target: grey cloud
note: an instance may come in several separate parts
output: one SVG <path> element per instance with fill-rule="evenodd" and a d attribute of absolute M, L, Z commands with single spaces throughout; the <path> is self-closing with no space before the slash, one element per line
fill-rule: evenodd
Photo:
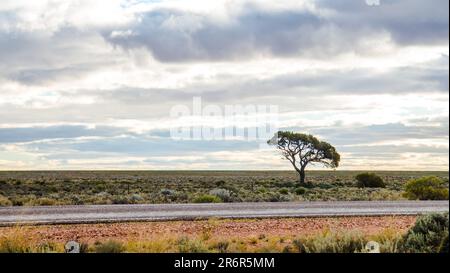
<path fill-rule="evenodd" d="M 237 101 L 243 102 L 248 101 L 254 103 L 260 102 L 265 99 L 281 102 L 284 96 L 298 96 L 305 100 L 332 95 L 350 95 L 399 94 L 430 93 L 449 93 L 449 75 L 448 68 L 431 67 L 427 64 L 423 66 L 398 68 L 387 72 L 379 73 L 369 69 L 356 69 L 348 71 L 336 70 L 327 70 L 320 73 L 306 71 L 278 76 L 263 80 L 257 79 L 245 79 L 224 75 L 218 77 L 219 83 L 200 85 L 196 84 L 180 89 L 160 89 L 126 88 L 102 92 L 98 96 L 106 100 L 119 101 L 132 104 L 148 104 L 148 102 L 160 102 L 169 101 L 175 103 L 191 101 L 193 96 L 201 96 L 205 102 L 222 103 Z M 448 56 L 443 56 L 439 62 L 448 61 Z"/>
<path fill-rule="evenodd" d="M 371 46 L 363 43 L 369 38 L 375 38 L 381 34 L 388 33 L 396 44 L 410 45 L 448 44 L 448 0 L 423 1 L 413 0 L 385 1 L 378 7 L 367 6 L 364 1 L 335 1 L 327 0 L 318 2 L 319 11 L 329 11 L 315 14 L 310 10 L 286 11 L 266 11 L 247 4 L 245 11 L 233 18 L 233 23 L 224 25 L 206 17 L 185 12 L 165 9 L 157 10 L 141 14 L 141 20 L 125 29 L 112 30 L 104 33 L 105 39 L 115 45 L 128 49 L 145 47 L 159 60 L 165 62 L 177 62 L 203 60 L 236 60 L 260 55 L 328 57 L 347 52 L 372 53 Z M 186 30 L 183 22 L 184 18 L 191 18 L 187 23 L 195 21 L 195 27 Z M 166 28 L 166 23 L 175 21 L 177 28 Z M 133 33 L 130 35 L 112 35 L 118 31 Z"/>
<path fill-rule="evenodd" d="M 52 139 L 65 138 L 90 137 L 96 136 L 105 137 L 109 136 L 109 137 L 118 135 L 126 132 L 125 130 L 113 127 L 101 126 L 94 128 L 90 128 L 80 125 L 62 125 L 60 126 L 36 127 L 12 128 L 0 128 L 0 143 L 18 143 Z"/>
<path fill-rule="evenodd" d="M 93 64 L 85 65 L 72 65 L 60 68 L 53 68 L 49 69 L 45 68 L 31 69 L 20 70 L 16 72 L 9 75 L 9 79 L 23 84 L 30 85 L 40 85 L 45 84 L 50 82 L 63 81 L 66 79 L 70 79 L 79 78 L 88 73 L 94 69 Z"/>
<path fill-rule="evenodd" d="M 312 44 L 314 32 L 321 27 L 319 19 L 313 15 L 305 12 L 273 13 L 254 12 L 242 15 L 238 18 L 238 26 L 220 25 L 207 18 L 177 11 L 164 10 L 150 12 L 142 15 L 142 20 L 131 27 L 133 36 L 111 36 L 113 32 L 105 33 L 105 38 L 112 43 L 126 48 L 145 47 L 149 49 L 157 59 L 168 62 L 198 60 L 216 60 L 237 59 L 243 56 L 251 56 L 263 52 L 290 55 L 299 51 L 299 45 L 304 44 L 306 49 L 308 44 Z M 173 17 L 178 18 L 192 17 L 200 22 L 201 28 L 191 31 L 180 29 L 170 29 L 162 25 Z M 303 40 L 295 42 L 294 36 L 304 35 Z"/>
<path fill-rule="evenodd" d="M 449 125 L 448 120 L 446 121 L 442 121 L 439 126 L 431 126 L 427 125 L 415 126 L 407 126 L 401 123 L 396 123 L 377 125 L 364 126 L 360 127 L 342 128 L 333 127 L 321 128 L 311 128 L 310 131 L 314 133 L 326 137 L 329 141 L 338 145 L 369 144 L 382 141 L 394 141 L 406 139 L 448 139 Z"/>
<path fill-rule="evenodd" d="M 44 85 L 53 82 L 79 78 L 89 74 L 91 72 L 103 67 L 109 67 L 115 64 L 114 56 L 105 50 L 109 47 L 99 35 L 97 30 L 82 30 L 71 27 L 64 27 L 51 34 L 44 31 L 35 31 L 25 32 L 20 30 L 0 31 L 0 79 L 2 78 L 28 85 Z M 97 44 L 96 48 L 91 45 Z"/>
<path fill-rule="evenodd" d="M 228 75 L 219 75 L 214 83 L 202 84 L 195 83 L 179 89 L 121 87 L 113 90 L 79 90 L 75 93 L 58 91 L 58 95 L 69 102 L 78 96 L 90 97 L 96 103 L 84 105 L 77 104 L 59 105 L 45 109 L 31 109 L 27 103 L 22 106 L 3 105 L 0 109 L 0 122 L 8 123 L 15 122 L 70 122 L 97 123 L 109 119 L 135 119 L 144 120 L 169 117 L 170 107 L 179 104 L 191 105 L 193 96 L 200 96 L 205 103 L 212 103 L 220 105 L 229 104 L 273 104 L 280 105 L 280 111 L 300 111 L 339 110 L 360 109 L 360 105 L 345 104 L 346 106 L 335 103 L 333 96 L 390 94 L 399 96 L 407 94 L 427 94 L 438 93 L 442 95 L 448 94 L 449 88 L 448 84 L 449 78 L 448 66 L 435 65 L 448 63 L 448 56 L 443 56 L 438 60 L 413 67 L 404 67 L 381 73 L 375 73 L 368 69 L 356 69 L 349 71 L 333 70 L 291 73 L 262 80 L 258 79 L 237 77 Z"/>
<path fill-rule="evenodd" d="M 449 1 L 445 0 L 432 0 L 428 1 L 418 0 L 380 0 L 380 6 L 368 6 L 365 1 L 343 0 L 338 1 L 332 0 L 318 0 L 318 7 L 332 11 L 331 20 L 344 29 L 359 28 L 365 27 L 370 31 L 386 31 L 390 34 L 392 39 L 399 44 L 404 45 L 409 45 L 416 44 L 420 45 L 435 44 L 447 44 L 449 36 Z M 370 32 L 366 33 L 370 36 Z"/>

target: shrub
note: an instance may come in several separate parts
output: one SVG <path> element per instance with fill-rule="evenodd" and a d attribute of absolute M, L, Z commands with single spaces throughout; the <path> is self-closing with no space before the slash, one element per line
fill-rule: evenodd
<path fill-rule="evenodd" d="M 292 253 L 293 251 L 292 247 L 288 245 L 284 247 L 282 251 L 282 253 Z"/>
<path fill-rule="evenodd" d="M 295 189 L 295 193 L 298 195 L 302 195 L 306 193 L 306 188 L 300 187 Z"/>
<path fill-rule="evenodd" d="M 217 188 L 219 189 L 214 189 L 209 192 L 211 196 L 212 195 L 218 197 L 223 201 L 226 202 L 230 202 L 231 200 L 231 194 L 229 190 L 225 189 Z"/>
<path fill-rule="evenodd" d="M 301 241 L 303 240 L 295 239 L 293 242 L 294 247 L 297 249 L 297 252 L 302 253 L 306 253 L 307 251 L 307 250 L 304 243 Z"/>
<path fill-rule="evenodd" d="M 132 203 L 138 203 L 144 200 L 144 199 L 141 195 L 137 194 L 133 194 L 130 199 Z"/>
<path fill-rule="evenodd" d="M 259 188 L 257 192 L 262 193 L 266 193 L 269 191 L 264 187 L 260 187 L 262 188 Z"/>
<path fill-rule="evenodd" d="M 229 246 L 229 242 L 225 241 L 221 241 L 217 243 L 216 247 L 219 253 L 226 253 Z"/>
<path fill-rule="evenodd" d="M 6 197 L 5 197 L 2 195 L 0 195 L 0 207 L 3 206 L 12 206 L 12 202 Z"/>
<path fill-rule="evenodd" d="M 449 236 L 447 233 L 447 236 L 443 239 L 439 248 L 439 253 L 448 253 L 449 251 Z"/>
<path fill-rule="evenodd" d="M 280 193 L 274 193 L 270 192 L 266 194 L 265 201 L 272 202 L 280 202 L 287 201 L 288 199 L 287 197 L 279 194 Z"/>
<path fill-rule="evenodd" d="M 279 190 L 280 195 L 281 194 L 284 194 L 285 195 L 289 193 L 289 190 L 285 188 L 283 188 Z"/>
<path fill-rule="evenodd" d="M 37 206 L 52 206 L 57 205 L 57 200 L 51 198 L 43 197 L 42 198 L 34 199 L 28 202 L 26 205 Z"/>
<path fill-rule="evenodd" d="M 187 237 L 183 237 L 177 241 L 178 249 L 179 253 L 207 253 L 207 249 L 200 240 L 191 240 Z"/>
<path fill-rule="evenodd" d="M 214 195 L 203 194 L 205 195 L 198 196 L 198 197 L 194 199 L 194 203 L 219 203 L 223 201 L 218 197 Z"/>
<path fill-rule="evenodd" d="M 284 182 L 278 182 L 274 184 L 278 187 L 281 187 L 292 188 L 296 186 L 297 185 L 293 182 L 291 181 L 288 181 Z"/>
<path fill-rule="evenodd" d="M 98 253 L 121 253 L 125 251 L 125 248 L 123 244 L 119 242 L 111 240 L 110 240 L 103 243 L 96 243 L 95 248 L 95 252 Z"/>
<path fill-rule="evenodd" d="M 19 233 L 9 237 L 0 237 L 0 253 L 31 253 L 34 251 L 33 250 L 30 246 L 29 241 L 26 237 Z"/>
<path fill-rule="evenodd" d="M 111 200 L 113 204 L 129 204 L 131 203 L 131 199 L 130 201 L 127 196 L 114 196 Z"/>
<path fill-rule="evenodd" d="M 441 179 L 437 177 L 433 176 L 427 176 L 429 177 L 424 177 L 414 180 L 408 182 L 405 187 L 405 192 L 404 196 L 411 200 L 417 200 L 415 199 L 424 200 L 449 200 L 449 191 L 447 186 L 445 182 Z"/>
<path fill-rule="evenodd" d="M 399 244 L 399 252 L 418 253 L 435 253 L 439 251 L 442 244 L 445 243 L 445 237 L 448 237 L 449 219 L 448 213 L 446 214 L 432 214 L 419 217 L 414 225 L 403 237 Z"/>
<path fill-rule="evenodd" d="M 82 242 L 80 245 L 80 253 L 88 253 L 89 251 L 89 247 L 88 243 Z"/>
<path fill-rule="evenodd" d="M 313 242 L 308 246 L 314 253 L 351 253 L 362 252 L 367 242 L 361 234 L 353 234 L 350 233 L 346 234 L 328 234 L 322 237 L 319 237 Z"/>
<path fill-rule="evenodd" d="M 386 185 L 381 177 L 377 175 L 374 173 L 361 173 L 356 176 L 357 184 L 358 187 L 362 188 L 366 187 L 371 188 L 382 188 L 386 187 Z"/>
<path fill-rule="evenodd" d="M 296 250 L 301 253 L 351 253 L 362 252 L 367 242 L 366 238 L 362 234 L 356 233 L 338 233 L 326 232 L 326 233 L 313 237 L 304 239 L 302 240 L 298 239 L 293 241 L 293 244 Z"/>
<path fill-rule="evenodd" d="M 36 251 L 34 252 L 43 253 L 57 253 L 58 251 L 58 246 L 56 243 L 52 242 L 45 242 L 38 245 Z"/>
<path fill-rule="evenodd" d="M 167 189 L 161 189 L 160 193 L 163 195 L 168 196 L 172 196 L 176 194 L 177 193 L 173 190 Z"/>
<path fill-rule="evenodd" d="M 224 180 L 220 180 L 215 182 L 216 186 L 221 187 L 223 187 L 224 186 L 226 182 Z"/>

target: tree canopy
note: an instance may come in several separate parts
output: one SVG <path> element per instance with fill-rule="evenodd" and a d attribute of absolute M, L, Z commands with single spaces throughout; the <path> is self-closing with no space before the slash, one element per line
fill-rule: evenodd
<path fill-rule="evenodd" d="M 340 155 L 332 145 L 324 141 L 321 141 L 312 135 L 292 132 L 288 131 L 279 131 L 272 139 L 268 141 L 268 144 L 275 145 L 285 158 L 290 161 L 294 168 L 300 175 L 300 183 L 304 183 L 305 175 L 305 168 L 310 164 L 321 164 L 330 168 L 338 168 L 340 161 Z"/>

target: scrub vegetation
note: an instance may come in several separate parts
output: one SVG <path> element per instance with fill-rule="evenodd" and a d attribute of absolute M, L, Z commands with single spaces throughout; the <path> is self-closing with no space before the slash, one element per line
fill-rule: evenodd
<path fill-rule="evenodd" d="M 64 205 L 106 204 L 181 203 L 230 202 L 275 202 L 298 201 L 323 201 L 344 200 L 348 201 L 367 200 L 444 199 L 448 199 L 448 172 L 389 172 L 381 171 L 374 174 L 366 174 L 354 171 L 309 171 L 305 184 L 300 187 L 298 183 L 298 174 L 294 171 L 105 171 L 33 172 L 0 172 L 0 206 L 41 206 Z M 439 187 L 434 191 L 429 185 L 438 183 Z M 419 179 L 428 177 L 425 182 Z"/>

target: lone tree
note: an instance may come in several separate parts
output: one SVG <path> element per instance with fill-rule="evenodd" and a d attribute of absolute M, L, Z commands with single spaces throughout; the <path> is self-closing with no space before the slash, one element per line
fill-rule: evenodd
<path fill-rule="evenodd" d="M 274 145 L 281 151 L 283 156 L 288 160 L 289 160 L 295 169 L 299 174 L 299 181 L 301 185 L 305 185 L 305 169 L 310 164 L 318 163 L 330 168 L 338 168 L 340 160 L 340 155 L 332 145 L 326 142 L 318 140 L 317 138 L 311 135 L 291 132 L 287 131 L 279 131 L 272 139 L 268 141 L 268 145 Z"/>

